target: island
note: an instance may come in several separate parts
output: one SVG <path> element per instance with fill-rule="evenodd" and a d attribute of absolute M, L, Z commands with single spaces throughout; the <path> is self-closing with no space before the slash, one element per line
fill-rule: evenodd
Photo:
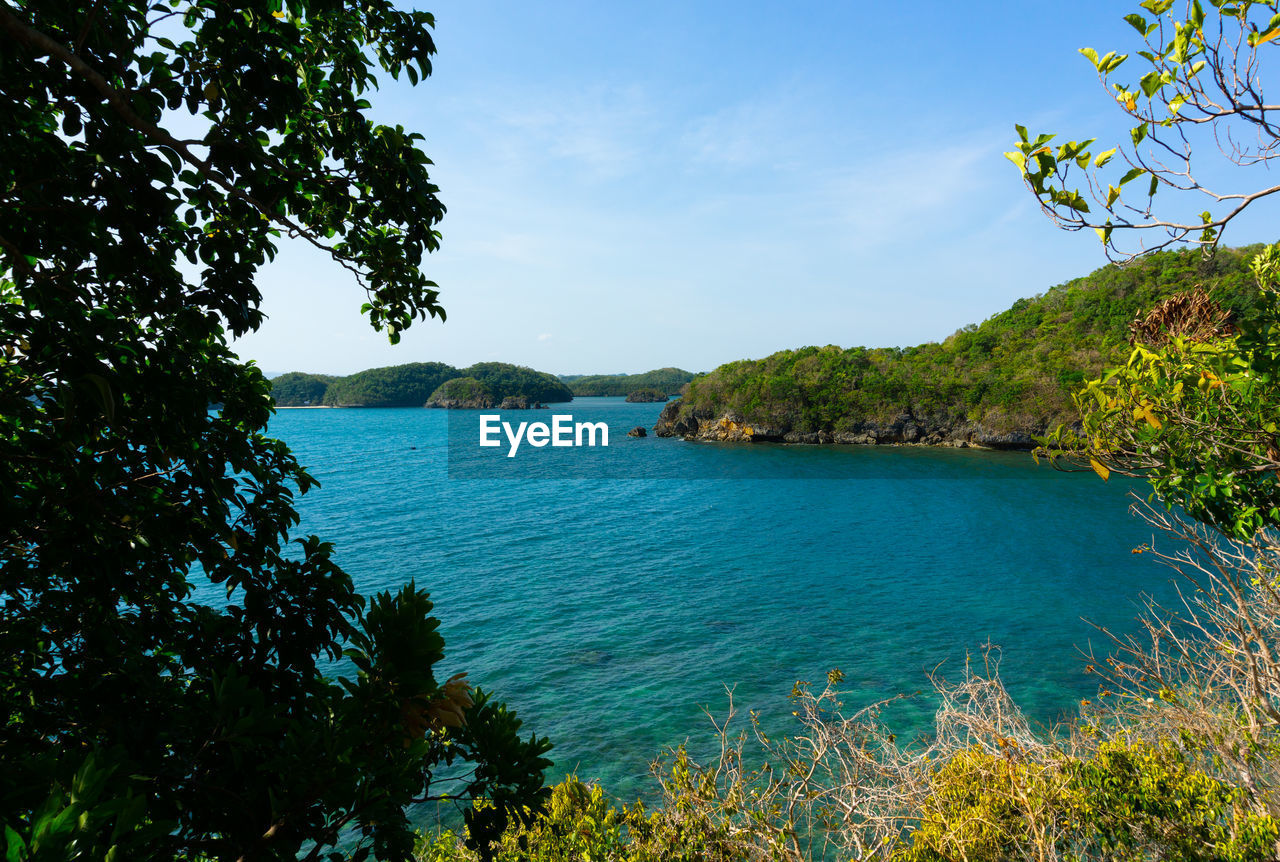
<path fill-rule="evenodd" d="M 636 374 L 590 375 L 563 375 L 559 378 L 568 385 L 575 397 L 625 396 L 640 389 L 653 389 L 664 395 L 678 394 L 680 390 L 698 375 L 680 368 L 666 367 Z"/>
<path fill-rule="evenodd" d="M 466 407 L 483 409 L 499 405 L 506 409 L 519 409 L 572 400 L 573 394 L 567 385 L 553 375 L 530 368 L 502 362 L 483 362 L 461 369 L 441 362 L 421 362 L 370 369 L 340 377 L 294 372 L 276 377 L 270 382 L 277 407 L 329 406 L 334 407 Z"/>
<path fill-rule="evenodd" d="M 660 390 L 652 388 L 643 388 L 628 393 L 625 400 L 632 403 L 658 403 L 668 401 L 668 395 Z"/>
<path fill-rule="evenodd" d="M 1165 251 L 1141 258 L 1125 266 L 1111 265 L 1016 303 L 980 324 L 967 325 L 944 340 L 906 348 L 810 347 L 782 351 L 761 359 L 727 363 L 692 381 L 684 397 L 665 406 L 654 429 L 657 436 L 706 441 L 740 441 L 815 444 L 906 444 L 1013 449 L 1032 449 L 1037 438 L 1058 425 L 1075 426 L 1079 416 L 1072 397 L 1086 379 L 1098 378 L 1106 368 L 1123 363 L 1130 349 L 1130 327 L 1137 317 L 1170 296 L 1202 286 L 1227 313 L 1246 314 L 1258 300 L 1247 263 L 1262 246 L 1219 248 L 1209 260 L 1195 250 Z"/>

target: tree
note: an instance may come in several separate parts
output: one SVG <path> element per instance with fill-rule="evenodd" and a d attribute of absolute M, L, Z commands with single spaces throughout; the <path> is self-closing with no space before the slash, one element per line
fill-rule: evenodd
<path fill-rule="evenodd" d="M 1264 93 L 1264 61 L 1280 44 L 1280 5 L 1249 0 L 1206 0 L 1213 11 L 1207 13 L 1199 0 L 1144 0 L 1124 19 L 1138 32 L 1143 45 L 1132 54 L 1081 49 L 1119 108 L 1135 122 L 1128 141 L 1094 154 L 1095 138 L 1050 146 L 1055 134 L 1029 134 L 1024 126 L 1017 126 L 1019 140 L 1006 156 L 1015 164 L 1046 214 L 1066 230 L 1095 229 L 1109 254 L 1122 258 L 1185 241 L 1198 243 L 1211 250 L 1228 224 L 1256 202 L 1280 192 L 1280 186 L 1264 175 L 1257 187 L 1231 191 L 1205 179 L 1204 149 L 1214 147 L 1229 165 L 1254 178 L 1280 156 L 1280 128 L 1274 116 L 1280 105 L 1269 104 Z M 1164 213 L 1154 212 L 1155 197 L 1161 190 L 1189 192 L 1164 205 Z M 1123 234 L 1138 239 L 1137 251 L 1128 251 L 1118 243 Z M 1118 81 L 1123 66 L 1126 71 L 1140 65 L 1127 82 Z M 1148 245 L 1146 235 L 1159 238 Z"/>
<path fill-rule="evenodd" d="M 1252 257 L 1256 299 L 1231 315 L 1202 287 L 1170 297 L 1131 323 L 1129 360 L 1079 391 L 1080 433 L 1058 428 L 1041 450 L 1058 464 L 1086 464 L 1105 480 L 1117 472 L 1149 480 L 1152 494 L 1134 506 L 1157 531 L 1152 543 L 1133 550 L 1152 554 L 1175 570 L 1185 586 L 1179 608 L 1150 607 L 1143 621 L 1148 637 L 1120 640 L 1115 653 L 1096 665 L 1106 682 L 1100 696 L 1115 693 L 1112 722 L 1175 747 L 1232 790 L 1232 806 L 1258 818 L 1254 837 L 1280 853 L 1280 774 L 1274 766 L 1280 743 L 1280 383 L 1280 253 L 1269 247 Z M 1226 225 L 1252 204 L 1280 190 L 1280 185 L 1224 194 L 1201 183 L 1192 167 L 1196 135 L 1212 135 L 1230 165 L 1263 168 L 1278 155 L 1279 137 L 1262 90 L 1262 59 L 1280 33 L 1276 3 L 1214 2 L 1212 20 L 1197 0 L 1172 13 L 1172 0 L 1146 0 L 1126 19 L 1147 43 L 1136 55 L 1150 67 L 1135 87 L 1114 84 L 1116 102 L 1137 121 L 1123 155 L 1130 168 L 1114 185 L 1099 178 L 1119 149 L 1091 154 L 1092 140 L 1049 147 L 1050 135 L 1031 136 L 1018 126 L 1019 142 L 1010 156 L 1047 213 L 1066 229 L 1093 226 L 1111 254 L 1119 232 L 1164 231 L 1159 247 L 1187 239 L 1212 251 Z M 1162 187 L 1186 193 L 1161 206 L 1176 208 L 1188 195 L 1211 203 L 1196 221 L 1154 211 L 1154 196 Z M 1129 58 L 1083 50 L 1104 82 Z M 1084 169 L 1089 191 L 1104 213 L 1095 216 L 1080 191 L 1066 186 L 1069 173 Z M 1125 186 L 1141 177 L 1146 194 L 1140 205 L 1125 199 Z M 1136 776 L 1156 787 L 1155 773 L 1135 760 Z M 1248 127 L 1253 143 L 1238 137 Z"/>
<path fill-rule="evenodd" d="M 517 717 L 458 675 L 440 679 L 443 645 L 427 594 L 412 584 L 366 603 L 319 537 L 292 538 L 294 497 L 316 485 L 283 443 L 263 434 L 272 409 L 268 382 L 229 350 L 226 337 L 254 330 L 263 319 L 255 276 L 286 233 L 322 250 L 364 287 L 369 321 L 395 340 L 416 319 L 444 316 L 435 286 L 418 267 L 439 242 L 440 205 L 417 134 L 371 121 L 366 95 L 382 72 L 415 83 L 430 72 L 432 16 L 380 0 L 167 0 L 22 0 L 0 7 L 0 356 L 0 752 L 5 766 L 0 802 L 6 858 L 233 859 L 407 858 L 414 838 L 406 808 L 419 799 L 486 799 L 466 813 L 473 843 L 483 850 L 513 815 L 523 818 L 541 802 L 546 740 L 520 737 Z M 214 607 L 192 599 L 201 580 L 226 591 Z"/>

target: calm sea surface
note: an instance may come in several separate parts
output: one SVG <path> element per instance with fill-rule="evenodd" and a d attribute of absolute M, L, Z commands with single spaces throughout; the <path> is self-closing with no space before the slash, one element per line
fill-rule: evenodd
<path fill-rule="evenodd" d="M 1091 624 L 1132 632 L 1141 592 L 1170 598 L 1169 573 L 1130 549 L 1150 539 L 1150 530 L 1127 512 L 1126 485 L 1039 467 L 1025 454 L 925 448 L 691 444 L 680 440 L 624 437 L 632 425 L 652 426 L 662 404 L 626 404 L 620 399 L 581 399 L 550 411 L 610 423 L 608 451 L 520 449 L 534 478 L 450 479 L 449 423 L 478 422 L 477 414 L 416 409 L 279 411 L 270 431 L 287 442 L 324 486 L 299 500 L 303 529 L 337 543 L 338 559 L 365 593 L 394 589 L 411 578 L 431 591 L 448 647 L 441 678 L 465 669 L 474 683 L 497 691 L 536 731 L 554 741 L 552 781 L 574 770 L 626 799 L 653 789 L 646 764 L 665 748 L 689 739 L 695 751 L 706 747 L 709 725 L 701 709 L 723 710 L 729 685 L 740 710 L 757 709 L 772 728 L 786 728 L 787 694 L 797 678 L 819 682 L 829 667 L 845 670 L 848 706 L 928 687 L 927 672 L 942 662 L 958 674 L 966 654 L 989 641 L 1003 646 L 1003 678 L 1027 712 L 1049 722 L 1096 690 L 1077 648 L 1106 645 Z M 608 457 L 610 479 L 556 479 L 557 458 Z M 893 712 L 900 736 L 928 731 L 930 702 L 922 697 Z M 454 466 L 480 451 L 455 433 Z M 503 418 L 547 422 L 548 411 L 514 411 Z"/>

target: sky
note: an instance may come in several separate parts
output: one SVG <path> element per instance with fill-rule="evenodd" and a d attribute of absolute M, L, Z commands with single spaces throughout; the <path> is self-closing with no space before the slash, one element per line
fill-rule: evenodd
<path fill-rule="evenodd" d="M 268 322 L 233 347 L 272 375 L 294 370 L 337 374 L 416 361 L 517 363 L 558 374 L 633 373 L 670 365 L 703 372 L 722 363 L 813 344 L 905 346 L 936 340 L 1107 262 L 1093 232 L 1064 233 L 1043 216 L 1003 152 L 1012 148 L 1014 123 L 1076 139 L 1121 140 L 1128 127 L 1078 48 L 1134 50 L 1136 34 L 1121 19 L 1131 4 L 1097 0 L 1069 4 L 982 2 L 565 2 L 514 3 L 503 0 L 440 0 L 423 8 L 436 15 L 434 73 L 416 87 L 387 80 L 372 97 L 374 118 L 423 133 L 446 214 L 441 248 L 422 267 L 440 286 L 448 322 L 418 321 L 394 347 L 358 313 L 364 296 L 347 272 L 299 242 L 287 242 L 259 278 Z M 1228 245 L 1280 239 L 1264 213 L 1227 229 Z"/>

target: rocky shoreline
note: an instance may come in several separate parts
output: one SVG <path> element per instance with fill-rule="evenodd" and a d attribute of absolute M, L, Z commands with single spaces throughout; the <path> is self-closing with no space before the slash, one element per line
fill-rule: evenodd
<path fill-rule="evenodd" d="M 523 395 L 508 396 L 495 403 L 495 399 L 487 395 L 477 395 L 467 398 L 456 398 L 444 397 L 434 398 L 423 406 L 429 408 L 452 409 L 493 409 L 508 410 L 533 409 L 548 409 L 548 405 L 535 401 L 531 402 L 529 398 Z"/>
<path fill-rule="evenodd" d="M 947 416 L 919 418 L 906 409 L 890 421 L 861 421 L 852 424 L 848 430 L 805 432 L 748 421 L 740 414 L 730 410 L 719 415 L 705 408 L 689 407 L 678 400 L 669 403 L 663 410 L 654 428 L 657 437 L 680 437 L 686 440 L 714 442 L 768 442 L 800 444 L 885 445 L 923 445 L 959 448 L 979 448 L 1009 450 L 1030 450 L 1036 446 L 1035 437 L 1045 435 L 1051 423 L 1025 424 L 1011 428 L 995 428 L 965 419 L 960 420 Z"/>

